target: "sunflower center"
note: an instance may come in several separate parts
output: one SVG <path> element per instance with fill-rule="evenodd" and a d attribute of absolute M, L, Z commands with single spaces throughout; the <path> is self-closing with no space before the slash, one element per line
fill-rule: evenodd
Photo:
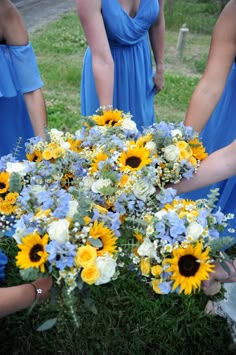
<path fill-rule="evenodd" d="M 192 255 L 183 255 L 179 260 L 178 264 L 180 273 L 182 276 L 189 277 L 194 276 L 197 272 L 200 266 L 199 262 L 197 262 L 197 258 L 196 258 Z"/>
<path fill-rule="evenodd" d="M 114 126 L 116 122 L 112 119 L 107 119 L 105 122 L 105 124 L 111 124 L 111 126 Z"/>
<path fill-rule="evenodd" d="M 133 156 L 126 159 L 126 165 L 131 166 L 129 167 L 135 168 L 139 167 L 140 163 L 141 163 L 141 159 L 139 157 Z"/>
<path fill-rule="evenodd" d="M 6 184 L 2 182 L 0 182 L 0 190 L 3 189 L 7 188 L 6 187 Z"/>
<path fill-rule="evenodd" d="M 33 262 L 38 262 L 41 258 L 42 257 L 38 255 L 38 252 L 43 251 L 43 246 L 39 244 L 35 244 L 30 251 L 30 260 Z"/>

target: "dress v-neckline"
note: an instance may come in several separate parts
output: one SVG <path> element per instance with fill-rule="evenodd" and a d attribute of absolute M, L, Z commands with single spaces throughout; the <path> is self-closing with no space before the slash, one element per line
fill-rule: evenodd
<path fill-rule="evenodd" d="M 134 19 L 136 18 L 140 10 L 141 5 L 142 1 L 143 0 L 140 0 L 139 6 L 135 15 L 136 16 L 133 16 L 129 15 L 125 9 L 124 9 L 119 0 L 117 0 L 117 2 L 120 7 L 123 11 L 129 18 Z"/>

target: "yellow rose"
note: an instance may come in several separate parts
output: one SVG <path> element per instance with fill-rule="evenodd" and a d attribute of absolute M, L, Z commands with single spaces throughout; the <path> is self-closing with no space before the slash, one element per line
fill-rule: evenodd
<path fill-rule="evenodd" d="M 61 148 L 62 147 L 58 147 L 54 149 L 52 153 L 54 159 L 57 159 L 62 156 L 65 155 L 65 149 Z"/>
<path fill-rule="evenodd" d="M 48 149 L 45 149 L 43 152 L 42 157 L 44 160 L 48 160 L 52 159 L 53 155 L 52 156 L 52 151 Z"/>
<path fill-rule="evenodd" d="M 154 277 L 158 277 L 161 273 L 162 271 L 162 267 L 160 265 L 156 265 L 151 268 L 151 272 Z"/>
<path fill-rule="evenodd" d="M 81 277 L 84 282 L 90 285 L 94 284 L 99 278 L 100 277 L 100 273 L 96 265 L 94 264 L 83 269 L 81 273 Z"/>
<path fill-rule="evenodd" d="M 5 199 L 8 203 L 13 204 L 15 203 L 19 195 L 17 192 L 11 192 L 6 195 Z"/>
<path fill-rule="evenodd" d="M 190 152 L 186 150 L 181 150 L 180 152 L 179 159 L 182 160 L 186 160 L 190 158 L 191 156 L 191 152 Z"/>
<path fill-rule="evenodd" d="M 180 141 L 176 143 L 176 145 L 179 149 L 180 151 L 185 150 L 189 148 L 188 144 L 184 141 Z"/>
<path fill-rule="evenodd" d="M 89 245 L 87 245 L 79 248 L 75 257 L 75 262 L 77 266 L 81 266 L 84 268 L 86 268 L 94 264 L 97 257 L 97 255 L 96 248 L 93 247 Z"/>
<path fill-rule="evenodd" d="M 148 258 L 142 258 L 141 261 L 140 266 L 142 274 L 142 275 L 146 276 L 149 276 L 151 268 L 150 261 L 150 259 Z"/>

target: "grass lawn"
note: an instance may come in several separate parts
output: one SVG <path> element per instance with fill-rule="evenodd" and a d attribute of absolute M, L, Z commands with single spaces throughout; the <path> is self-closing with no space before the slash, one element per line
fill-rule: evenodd
<path fill-rule="evenodd" d="M 204 294 L 200 293 L 194 296 L 185 297 L 176 295 L 164 296 L 155 295 L 149 288 L 139 282 L 133 274 L 125 273 L 120 279 L 108 285 L 93 289 L 93 295 L 98 311 L 97 315 L 91 313 L 80 298 L 77 302 L 77 312 L 80 318 L 81 326 L 77 329 L 68 314 L 66 305 L 57 306 L 47 303 L 34 309 L 30 315 L 23 311 L 2 319 L 0 329 L 1 354 L 56 354 L 103 355 L 122 354 L 141 355 L 148 354 L 187 355 L 196 354 L 211 355 L 236 353 L 229 350 L 231 339 L 226 322 L 223 318 L 209 316 L 204 313 L 204 308 L 208 299 Z M 79 90 L 82 60 L 86 44 L 76 13 L 70 13 L 45 28 L 32 34 L 31 38 L 45 85 L 43 89 L 47 105 L 49 126 L 64 130 L 75 131 L 80 125 L 80 105 Z M 167 20 L 168 30 L 166 36 L 166 88 L 156 97 L 155 106 L 157 120 L 183 120 L 191 95 L 199 79 L 205 64 L 210 40 L 209 34 L 216 19 L 217 7 L 210 9 L 201 3 L 194 7 L 195 2 L 189 0 L 190 18 L 201 5 L 201 11 L 208 9 L 211 13 L 199 22 L 193 21 L 193 28 L 188 35 L 187 45 L 182 60 L 176 59 L 175 52 L 179 26 L 185 20 L 179 14 L 178 21 L 172 18 Z M 58 323 L 48 332 L 39 332 L 35 329 L 45 320 L 54 316 L 58 316 Z M 10 263 L 7 270 L 7 283 L 11 285 L 21 283 L 14 266 Z M 1 240 L 1 246 L 12 259 L 16 251 L 9 240 Z M 206 34 L 194 33 L 203 25 L 207 25 Z M 173 1 L 180 6 L 179 11 L 183 11 L 183 1 Z"/>

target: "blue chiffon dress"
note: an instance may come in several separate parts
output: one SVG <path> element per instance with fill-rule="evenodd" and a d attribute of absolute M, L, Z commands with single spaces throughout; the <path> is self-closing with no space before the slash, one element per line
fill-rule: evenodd
<path fill-rule="evenodd" d="M 154 96 L 155 90 L 153 80 L 152 58 L 151 53 L 148 32 L 151 26 L 157 18 L 159 13 L 159 5 L 157 0 L 140 0 L 140 5 L 137 13 L 135 17 L 130 17 L 120 4 L 118 0 L 102 0 L 102 14 L 109 43 L 115 66 L 113 107 L 132 114 L 139 130 L 144 126 L 151 125 L 154 121 Z M 96 90 L 92 67 L 92 56 L 90 48 L 87 48 L 84 58 L 81 85 L 81 112 L 83 116 L 93 115 L 99 107 L 99 102 Z"/>
<path fill-rule="evenodd" d="M 42 87 L 43 83 L 40 77 L 34 52 L 30 43 L 23 46 L 12 46 L 4 44 L 0 44 L 0 117 L 1 124 L 0 137 L 0 156 L 2 156 L 10 153 L 14 153 L 17 147 L 16 158 L 20 160 L 25 158 L 24 149 L 25 148 L 24 144 L 28 138 L 33 137 L 34 134 L 28 113 L 24 99 L 23 94 L 34 91 Z"/>
<path fill-rule="evenodd" d="M 222 148 L 234 141 L 236 137 L 236 119 L 235 121 L 236 113 L 236 65 L 234 64 L 229 74 L 224 91 L 219 102 L 203 131 L 201 135 L 204 144 L 208 153 L 212 153 L 212 152 Z M 209 194 L 210 190 L 218 187 L 220 195 L 218 200 L 217 207 L 221 207 L 221 210 L 225 213 L 234 213 L 235 217 L 229 221 L 230 227 L 236 230 L 236 176 L 205 188 L 200 189 L 183 195 L 184 198 L 192 199 L 205 198 Z M 226 236 L 230 234 L 225 231 Z M 231 236 L 235 235 L 234 232 Z"/>

